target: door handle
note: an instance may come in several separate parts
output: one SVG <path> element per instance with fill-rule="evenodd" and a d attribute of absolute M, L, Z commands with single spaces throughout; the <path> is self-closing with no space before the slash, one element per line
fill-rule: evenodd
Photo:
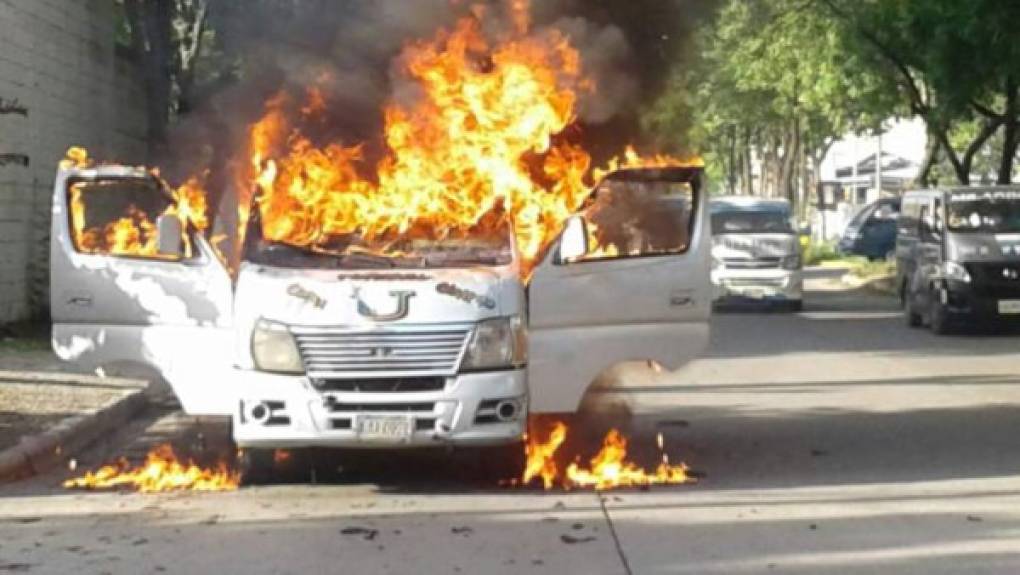
<path fill-rule="evenodd" d="M 695 304 L 694 295 L 692 291 L 685 290 L 683 291 L 676 291 L 671 294 L 670 299 L 670 307 L 689 307 Z"/>
<path fill-rule="evenodd" d="M 89 294 L 87 295 L 73 295 L 67 299 L 67 304 L 70 305 L 80 307 L 92 307 L 93 301 L 93 297 Z"/>

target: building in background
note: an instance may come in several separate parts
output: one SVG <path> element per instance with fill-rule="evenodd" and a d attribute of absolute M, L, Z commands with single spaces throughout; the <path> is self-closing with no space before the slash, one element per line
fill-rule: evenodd
<path fill-rule="evenodd" d="M 867 136 L 850 136 L 834 144 L 823 164 L 816 211 L 812 219 L 812 228 L 817 239 L 832 241 L 841 237 L 847 223 L 858 210 L 882 197 L 901 194 L 915 185 L 924 157 L 927 140 L 924 124 L 918 120 L 892 122 L 881 137 Z M 876 171 L 876 159 L 881 156 L 881 186 L 879 186 Z"/>
<path fill-rule="evenodd" d="M 0 115 L 0 153 L 15 153 L 28 157 L 28 166 L 14 162 L 0 167 L 0 324 L 20 320 L 44 313 L 48 306 L 48 246 L 51 194 L 57 164 L 71 145 L 87 146 L 94 156 L 128 162 L 142 162 L 146 146 L 145 93 L 137 65 L 116 47 L 114 0 L 21 0 L 0 2 L 0 99 L 18 102 L 28 113 Z"/>

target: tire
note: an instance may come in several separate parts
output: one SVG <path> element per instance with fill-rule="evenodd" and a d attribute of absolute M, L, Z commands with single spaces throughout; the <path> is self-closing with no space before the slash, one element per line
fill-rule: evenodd
<path fill-rule="evenodd" d="M 929 317 L 929 326 L 932 332 L 937 335 L 950 335 L 952 331 L 945 309 L 939 302 L 933 300 L 930 306 Z"/>
<path fill-rule="evenodd" d="M 467 453 L 474 459 L 474 466 L 478 470 L 478 474 L 488 482 L 495 484 L 499 482 L 507 482 L 520 479 L 524 471 L 526 461 L 524 443 L 519 441 L 514 443 L 499 446 L 469 449 Z"/>
<path fill-rule="evenodd" d="M 267 483 L 273 479 L 274 473 L 274 450 L 268 449 L 247 449 L 238 449 L 237 466 L 241 485 L 257 485 Z"/>
<path fill-rule="evenodd" d="M 903 307 L 903 311 L 907 326 L 911 328 L 918 328 L 922 326 L 923 322 L 922 316 L 916 312 L 913 303 L 913 299 L 909 289 L 904 281 L 904 285 L 901 289 L 901 302 Z"/>
<path fill-rule="evenodd" d="M 799 313 L 803 311 L 804 307 L 803 300 L 793 300 L 788 302 L 787 302 L 786 306 L 788 311 L 791 313 Z"/>

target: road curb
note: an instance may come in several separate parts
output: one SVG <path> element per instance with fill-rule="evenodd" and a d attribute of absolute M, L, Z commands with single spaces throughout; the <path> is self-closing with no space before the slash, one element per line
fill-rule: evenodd
<path fill-rule="evenodd" d="M 76 454 L 102 436 L 127 422 L 145 407 L 148 403 L 144 387 L 139 387 L 115 401 L 92 413 L 65 418 L 47 431 L 35 435 L 23 437 L 18 444 L 0 452 L 0 483 L 36 475 L 55 467 L 67 458 Z"/>

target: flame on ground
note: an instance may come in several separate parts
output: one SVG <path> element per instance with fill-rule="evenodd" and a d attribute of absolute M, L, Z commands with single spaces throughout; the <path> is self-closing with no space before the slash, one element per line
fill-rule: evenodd
<path fill-rule="evenodd" d="M 122 457 L 116 464 L 104 466 L 94 472 L 87 472 L 84 476 L 68 480 L 63 483 L 64 488 L 89 489 L 107 489 L 121 487 L 129 487 L 144 493 L 175 491 L 226 491 L 238 489 L 239 475 L 222 462 L 213 468 L 203 468 L 190 461 L 182 462 L 169 444 L 162 444 L 152 449 L 141 466 L 131 467 L 127 460 Z"/>
<path fill-rule="evenodd" d="M 520 482 L 526 485 L 538 480 L 547 491 L 558 486 L 565 489 L 586 488 L 605 490 L 623 487 L 636 487 L 669 484 L 681 484 L 695 482 L 688 474 L 688 467 L 682 463 L 674 465 L 669 462 L 668 456 L 663 453 L 661 461 L 654 470 L 648 471 L 627 460 L 627 438 L 615 429 L 611 429 L 604 438 L 600 451 L 591 459 L 587 468 L 576 460 L 564 468 L 557 461 L 557 453 L 567 438 L 568 428 L 564 422 L 556 422 L 547 436 L 543 438 L 530 434 L 526 446 L 527 463 Z M 657 437 L 657 444 L 661 453 L 664 448 L 663 439 L 660 433 Z"/>

